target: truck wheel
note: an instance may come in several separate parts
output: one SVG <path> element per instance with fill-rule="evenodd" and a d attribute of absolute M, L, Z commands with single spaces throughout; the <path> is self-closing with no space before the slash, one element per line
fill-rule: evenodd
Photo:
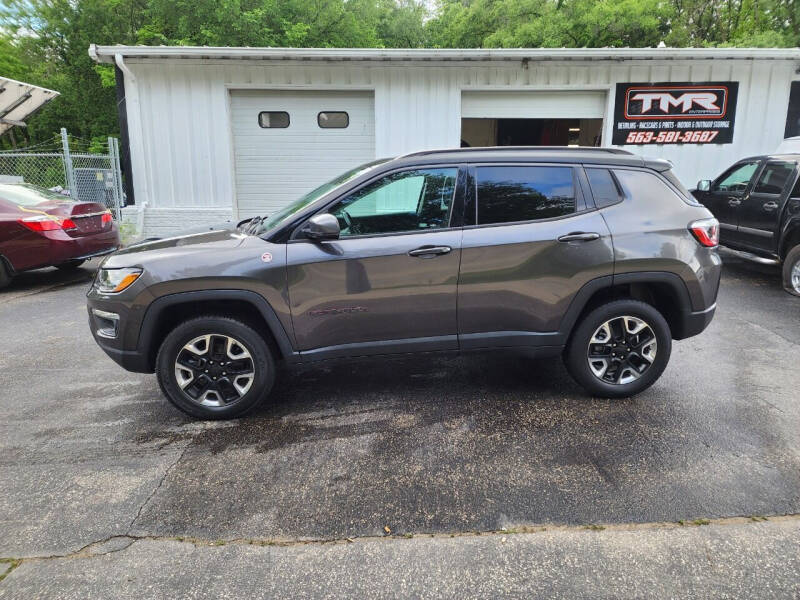
<path fill-rule="evenodd" d="M 782 270 L 783 284 L 786 291 L 795 295 L 800 296 L 800 245 L 797 245 L 789 251 L 784 260 Z"/>
<path fill-rule="evenodd" d="M 594 309 L 576 326 L 564 355 L 566 365 L 573 378 L 593 395 L 610 398 L 632 396 L 648 388 L 660 377 L 667 365 L 671 351 L 671 332 L 666 320 L 654 307 L 643 302 L 625 299 L 613 301 Z"/>
<path fill-rule="evenodd" d="M 210 315 L 191 319 L 175 327 L 165 338 L 159 350 L 156 361 L 156 373 L 160 387 L 170 402 L 187 414 L 202 419 L 225 419 L 239 417 L 255 407 L 269 394 L 275 380 L 275 363 L 270 349 L 263 336 L 246 323 L 232 318 Z"/>

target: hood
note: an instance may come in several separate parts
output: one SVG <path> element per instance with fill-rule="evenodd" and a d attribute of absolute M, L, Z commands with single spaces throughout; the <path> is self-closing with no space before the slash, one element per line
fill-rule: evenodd
<path fill-rule="evenodd" d="M 125 248 L 108 257 L 103 265 L 109 268 L 118 268 L 137 265 L 145 261 L 155 260 L 193 253 L 210 253 L 221 252 L 238 248 L 250 236 L 229 230 L 222 230 L 196 234 L 184 235 L 153 241 L 138 243 Z"/>

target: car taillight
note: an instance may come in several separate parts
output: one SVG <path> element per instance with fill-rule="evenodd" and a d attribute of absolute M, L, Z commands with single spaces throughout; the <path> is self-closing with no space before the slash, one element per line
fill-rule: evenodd
<path fill-rule="evenodd" d="M 77 229 L 75 224 L 70 218 L 61 218 L 50 216 L 41 215 L 17 220 L 20 224 L 29 229 L 36 232 L 40 232 L 58 230 L 68 230 Z"/>
<path fill-rule="evenodd" d="M 103 213 L 101 217 L 101 222 L 104 224 L 113 222 L 112 221 L 112 216 L 110 212 L 105 212 L 107 213 Z"/>
<path fill-rule="evenodd" d="M 717 247 L 719 240 L 719 224 L 716 218 L 708 218 L 695 221 L 689 224 L 689 229 L 700 244 L 705 247 Z"/>

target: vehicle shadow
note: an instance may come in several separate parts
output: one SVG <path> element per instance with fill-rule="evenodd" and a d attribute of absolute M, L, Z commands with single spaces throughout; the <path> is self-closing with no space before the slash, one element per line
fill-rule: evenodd
<path fill-rule="evenodd" d="M 15 298 L 45 291 L 55 288 L 82 283 L 88 283 L 92 278 L 97 268 L 97 261 L 89 261 L 76 269 L 70 270 L 63 270 L 53 267 L 49 267 L 20 273 L 14 276 L 7 287 L 0 289 L 0 301 L 5 301 Z"/>

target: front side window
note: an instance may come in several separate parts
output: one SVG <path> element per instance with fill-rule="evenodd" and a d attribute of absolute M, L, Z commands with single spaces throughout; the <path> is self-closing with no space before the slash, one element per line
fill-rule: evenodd
<path fill-rule="evenodd" d="M 794 173 L 795 165 L 793 162 L 782 162 L 771 162 L 767 164 L 759 177 L 754 189 L 753 193 L 776 194 L 780 194 L 787 183 Z"/>
<path fill-rule="evenodd" d="M 758 162 L 750 162 L 741 164 L 732 167 L 716 180 L 712 183 L 711 192 L 729 192 L 744 193 L 758 166 Z"/>
<path fill-rule="evenodd" d="M 477 168 L 477 195 L 478 213 L 477 220 L 479 225 L 537 220 L 563 216 L 576 212 L 576 202 L 573 169 L 569 167 L 535 166 L 487 166 Z"/>
<path fill-rule="evenodd" d="M 447 227 L 456 186 L 458 169 L 454 167 L 410 170 L 387 175 L 349 195 L 329 208 L 329 212 L 338 218 L 341 229 L 340 237 L 433 230 Z"/>

